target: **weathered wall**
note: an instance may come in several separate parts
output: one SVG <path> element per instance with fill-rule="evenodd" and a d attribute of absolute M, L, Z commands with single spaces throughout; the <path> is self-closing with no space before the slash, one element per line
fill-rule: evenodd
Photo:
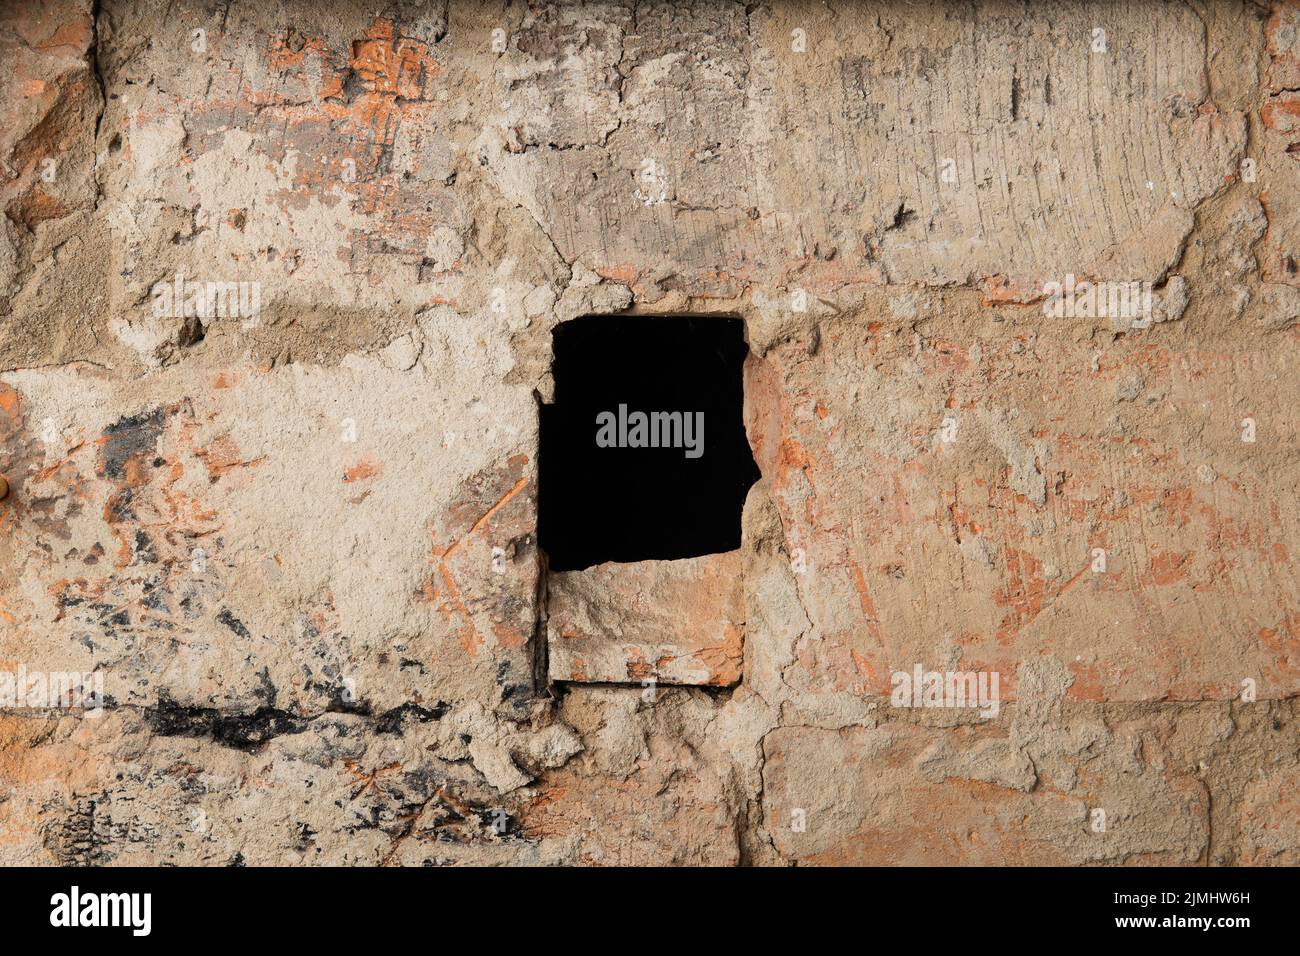
<path fill-rule="evenodd" d="M 575 5 L 134 2 L 7 4 L 0 27 L 0 468 L 13 488 L 0 507 L 0 663 L 6 671 L 102 673 L 103 714 L 13 706 L 0 715 L 0 863 L 1300 863 L 1300 451 L 1300 272 L 1300 5 L 1249 3 L 610 3 Z M 547 577 L 536 544 L 537 402 L 550 396 L 550 329 L 568 317 L 619 312 L 739 314 L 748 329 L 747 423 L 762 479 L 748 497 L 741 553 L 701 564 L 737 575 L 744 620 L 702 687 L 643 687 L 637 678 L 677 672 L 629 662 L 628 685 L 548 681 Z M 1001 712 L 891 707 L 891 674 L 914 666 L 1000 674 Z M 1044 315 L 1043 286 L 1073 276 L 1154 285 L 1151 323 Z M 256 318 L 157 316 L 151 289 L 176 277 L 259 284 Z M 690 631 L 727 600 L 691 600 L 680 569 L 616 575 L 631 603 L 686 596 L 648 616 Z M 600 607 L 599 582 L 584 581 L 565 599 Z"/>

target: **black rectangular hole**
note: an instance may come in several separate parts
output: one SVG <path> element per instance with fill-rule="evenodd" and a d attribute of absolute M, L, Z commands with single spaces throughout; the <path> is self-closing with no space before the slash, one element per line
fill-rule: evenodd
<path fill-rule="evenodd" d="M 745 434 L 743 418 L 743 365 L 748 349 L 739 318 L 590 316 L 559 324 L 553 332 L 555 402 L 540 409 L 539 541 L 554 571 L 576 570 L 604 562 L 678 559 L 734 550 L 740 546 L 741 513 L 747 491 L 760 475 Z"/>

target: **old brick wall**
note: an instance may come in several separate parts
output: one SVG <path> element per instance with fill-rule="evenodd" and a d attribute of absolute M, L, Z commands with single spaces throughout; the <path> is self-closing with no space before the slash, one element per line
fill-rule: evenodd
<path fill-rule="evenodd" d="M 0 25 L 0 464 L 0 671 L 99 675 L 102 707 L 38 707 L 18 693 L 0 713 L 0 863 L 831 863 L 1300 864 L 1300 410 L 1300 163 L 1300 3 L 766 3 L 541 3 L 8 2 Z M 740 315 L 747 326 L 746 423 L 762 479 L 748 494 L 740 552 L 672 566 L 651 563 L 549 581 L 536 539 L 538 403 L 551 397 L 551 329 L 568 318 L 616 313 Z M 893 706 L 894 675 L 914 668 L 999 675 L 998 712 Z M 1050 315 L 1051 282 L 1137 283 L 1152 296 L 1149 316 Z M 244 314 L 187 317 L 159 291 L 187 282 L 246 283 Z"/>

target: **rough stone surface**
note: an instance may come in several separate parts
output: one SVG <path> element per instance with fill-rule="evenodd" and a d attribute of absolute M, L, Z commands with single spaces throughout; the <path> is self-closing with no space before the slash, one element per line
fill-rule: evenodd
<path fill-rule="evenodd" d="M 723 2 L 205 4 L 184 0 L 9 2 L 0 19 L 0 450 L 0 672 L 98 674 L 102 708 L 0 707 L 0 864 L 158 864 L 1300 864 L 1300 384 L 1300 3 L 1103 3 Z M 749 494 L 737 553 L 550 575 L 536 543 L 538 402 L 551 399 L 551 329 L 568 318 L 620 312 L 741 316 L 748 340 L 745 422 L 762 478 Z M 998 713 L 896 706 L 895 679 L 916 667 L 999 676 Z M 1147 283 L 1151 321 L 1050 313 L 1049 283 Z M 178 281 L 245 284 L 246 313 L 193 316 L 158 304 Z"/>
<path fill-rule="evenodd" d="M 647 682 L 685 685 L 732 686 L 741 678 L 744 619 L 741 552 L 731 552 L 692 559 L 603 564 L 584 570 L 550 574 L 547 580 L 548 672 L 552 680 L 588 682 Z"/>

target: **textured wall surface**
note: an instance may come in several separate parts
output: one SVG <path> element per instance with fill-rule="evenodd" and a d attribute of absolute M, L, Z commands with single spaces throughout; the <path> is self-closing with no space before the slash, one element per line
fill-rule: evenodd
<path fill-rule="evenodd" d="M 0 863 L 232 864 L 1300 864 L 1300 270 L 1300 3 L 1091 3 L 422 3 L 58 0 L 5 4 L 0 26 L 0 456 L 0 670 L 13 675 L 86 674 L 103 692 L 68 708 L 17 690 L 0 710 Z M 739 315 L 746 323 L 745 420 L 761 479 L 748 493 L 739 552 L 549 575 L 537 542 L 538 404 L 551 398 L 551 329 L 568 318 L 620 313 Z M 998 676 L 997 708 L 897 706 L 895 676 L 915 668 Z M 1138 283 L 1152 304 L 1140 317 L 1051 312 L 1052 282 Z M 182 282 L 246 283 L 242 314 L 190 315 L 164 297 Z"/>

